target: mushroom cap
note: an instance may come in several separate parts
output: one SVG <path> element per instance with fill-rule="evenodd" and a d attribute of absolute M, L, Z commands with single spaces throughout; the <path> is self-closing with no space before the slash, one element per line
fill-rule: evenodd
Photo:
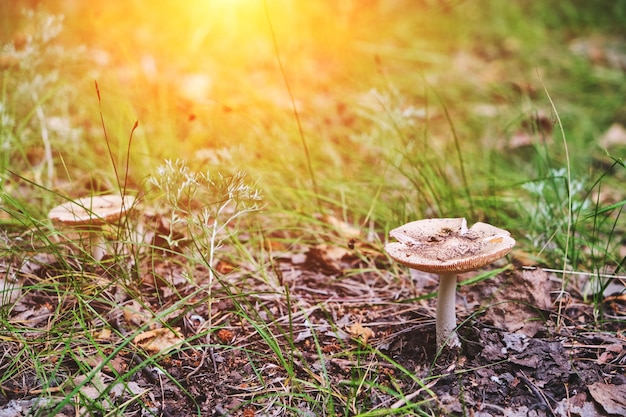
<path fill-rule="evenodd" d="M 411 222 L 390 231 L 389 235 L 398 241 L 386 244 L 385 249 L 391 258 L 404 265 L 417 270 L 434 273 L 460 273 L 475 270 L 491 263 L 505 256 L 515 246 L 515 241 L 508 231 L 480 222 L 476 223 L 468 230 L 465 218 L 443 218 L 441 219 L 428 219 Z"/>
<path fill-rule="evenodd" d="M 78 226 L 83 225 L 98 226 L 113 223 L 128 212 L 132 206 L 135 198 L 131 196 L 107 195 L 86 197 L 76 200 L 67 202 L 53 208 L 48 214 L 48 218 L 54 222 L 61 224 Z"/>

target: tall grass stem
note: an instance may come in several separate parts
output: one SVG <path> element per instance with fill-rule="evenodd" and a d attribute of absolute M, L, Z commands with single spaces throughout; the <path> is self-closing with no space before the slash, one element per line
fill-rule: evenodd
<path fill-rule="evenodd" d="M 313 167 L 309 149 L 295 101 L 295 100 L 280 54 L 275 32 L 270 15 L 267 0 L 263 0 L 264 8 L 266 17 L 270 31 L 273 45 L 275 51 L 277 62 L 281 72 L 290 100 L 300 139 L 302 144 L 307 166 L 319 212 L 322 213 L 322 207 L 320 199 L 320 195 L 315 173 Z"/>
<path fill-rule="evenodd" d="M 567 189 L 567 226 L 565 246 L 563 257 L 563 271 L 567 270 L 567 266 L 569 253 L 570 240 L 572 228 L 573 204 L 570 183 L 571 185 L 571 166 L 567 141 L 564 129 L 558 111 L 546 86 L 540 73 L 538 72 L 539 79 L 547 98 L 549 101 L 558 125 L 560 133 L 562 138 L 566 161 Z M 562 324 L 562 310 L 565 303 L 559 303 L 556 327 L 557 331 L 559 330 Z M 565 293 L 567 285 L 567 280 L 564 272 L 562 283 L 561 294 Z"/>

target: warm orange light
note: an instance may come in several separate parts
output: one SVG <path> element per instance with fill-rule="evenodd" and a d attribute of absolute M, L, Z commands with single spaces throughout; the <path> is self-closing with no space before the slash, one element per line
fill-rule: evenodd
<path fill-rule="evenodd" d="M 223 40 L 243 37 L 254 33 L 267 32 L 267 19 L 263 0 L 194 0 L 183 4 L 190 18 L 192 27 L 191 42 L 192 47 L 196 47 L 214 36 Z"/>

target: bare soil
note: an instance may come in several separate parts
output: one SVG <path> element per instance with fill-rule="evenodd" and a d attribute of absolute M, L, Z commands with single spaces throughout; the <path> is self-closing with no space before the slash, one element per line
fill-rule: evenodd
<path fill-rule="evenodd" d="M 3 380 L 0 395 L 0 416 L 22 416 L 35 409 L 46 415 L 39 398 L 53 398 L 49 410 L 86 375 L 92 379 L 78 390 L 78 395 L 89 396 L 91 390 L 109 387 L 108 397 L 118 406 L 128 400 L 124 415 L 146 415 L 146 408 L 161 416 L 209 415 L 213 416 L 318 415 L 349 415 L 384 408 L 415 410 L 417 406 L 433 415 L 468 416 L 626 416 L 626 394 L 624 325 L 626 312 L 624 296 L 606 296 L 599 312 L 576 293 L 560 294 L 560 277 L 546 271 L 515 266 L 494 277 L 469 286 L 461 283 L 474 275 L 462 275 L 456 302 L 462 349 L 436 353 L 434 329 L 434 297 L 423 297 L 436 291 L 436 281 L 426 274 L 413 274 L 392 267 L 378 249 L 350 244 L 343 247 L 324 245 L 304 247 L 274 256 L 266 271 L 246 271 L 221 261 L 209 304 L 206 297 L 208 272 L 199 266 L 194 272 L 195 286 L 188 285 L 183 262 L 175 257 L 161 259 L 151 266 L 154 273 L 144 275 L 133 299 L 127 286 L 115 283 L 115 270 L 86 271 L 77 263 L 62 265 L 52 258 L 41 256 L 26 269 L 22 265 L 23 297 L 11 308 L 3 309 L 22 337 L 12 337 L 8 329 L 2 329 L 0 368 L 9 370 L 15 357 L 25 361 L 24 347 L 47 356 L 49 374 L 42 376 L 22 362 L 23 370 Z M 71 335 L 45 333 L 53 319 L 56 323 L 86 306 L 57 288 L 77 285 L 65 269 L 70 265 L 76 278 L 89 276 L 95 283 L 81 288 L 95 296 L 90 304 L 93 326 Z M 165 335 L 181 335 L 189 342 L 170 350 L 140 344 L 135 338 L 147 320 L 157 314 Z M 70 402 L 56 415 L 75 415 L 78 406 Z M 115 390 L 117 375 L 126 375 L 127 389 Z M 156 353 L 162 354 L 154 363 L 145 359 Z M 57 281 L 46 289 L 41 280 Z M 109 358 L 97 372 L 91 373 L 105 358 Z M 29 284 L 37 284 L 37 290 L 27 291 Z M 94 339 L 98 341 L 101 351 L 94 350 Z M 147 261 L 138 268 L 150 270 Z M 184 305 L 175 304 L 184 297 Z"/>

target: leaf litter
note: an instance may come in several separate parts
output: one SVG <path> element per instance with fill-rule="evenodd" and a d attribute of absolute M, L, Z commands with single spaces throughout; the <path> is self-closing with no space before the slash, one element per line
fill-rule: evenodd
<path fill-rule="evenodd" d="M 476 274 L 462 274 L 457 303 L 463 348 L 459 354 L 436 354 L 433 296 L 437 284 L 425 274 L 413 274 L 407 270 L 393 270 L 380 248 L 352 236 L 345 244 L 294 244 L 276 254 L 265 272 L 253 265 L 228 265 L 211 291 L 212 303 L 206 303 L 208 271 L 201 266 L 187 272 L 180 254 L 165 255 L 152 266 L 152 275 L 140 278 L 141 296 L 131 297 L 126 286 L 106 280 L 107 271 L 96 269 L 89 274 L 98 277 L 92 285 L 111 305 L 95 302 L 91 306 L 97 313 L 87 330 L 103 351 L 95 356 L 69 354 L 87 349 L 81 337 L 61 338 L 46 361 L 62 364 L 70 382 L 58 381 L 58 389 L 35 376 L 6 378 L 1 384 L 0 409 L 18 416 L 27 408 L 52 409 L 75 385 L 81 388 L 74 394 L 101 403 L 104 408 L 128 402 L 127 415 L 140 412 L 141 406 L 168 415 L 185 415 L 194 409 L 205 415 L 290 415 L 283 403 L 270 399 L 288 395 L 287 386 L 305 380 L 310 395 L 320 395 L 314 387 L 332 386 L 337 398 L 353 398 L 339 405 L 347 413 L 359 412 L 353 404 L 367 404 L 368 409 L 398 408 L 413 404 L 447 415 L 502 416 L 571 416 L 624 415 L 624 399 L 626 350 L 620 320 L 607 322 L 605 331 L 597 332 L 593 307 L 572 296 L 566 303 L 555 297 L 561 285 L 557 274 L 540 269 L 505 268 L 503 273 L 467 286 L 462 283 Z M 33 349 L 43 349 L 46 343 L 38 338 L 55 316 L 70 313 L 78 301 L 45 287 L 24 293 L 7 312 L 11 324 L 21 332 Z M 22 289 L 43 280 L 67 275 L 66 267 L 51 257 L 40 257 L 21 274 Z M 25 344 L 4 331 L 2 368 Z M 378 387 L 354 392 L 352 388 L 355 375 L 375 374 Z M 604 313 L 623 320 L 624 312 L 619 299 L 609 299 Z M 303 402 L 298 414 L 318 414 L 324 412 Z M 67 405 L 57 415 L 71 415 Z M 121 386 L 119 376 L 131 371 Z M 59 347 L 69 343 L 71 351 Z M 429 383 L 418 385 L 415 378 Z"/>

